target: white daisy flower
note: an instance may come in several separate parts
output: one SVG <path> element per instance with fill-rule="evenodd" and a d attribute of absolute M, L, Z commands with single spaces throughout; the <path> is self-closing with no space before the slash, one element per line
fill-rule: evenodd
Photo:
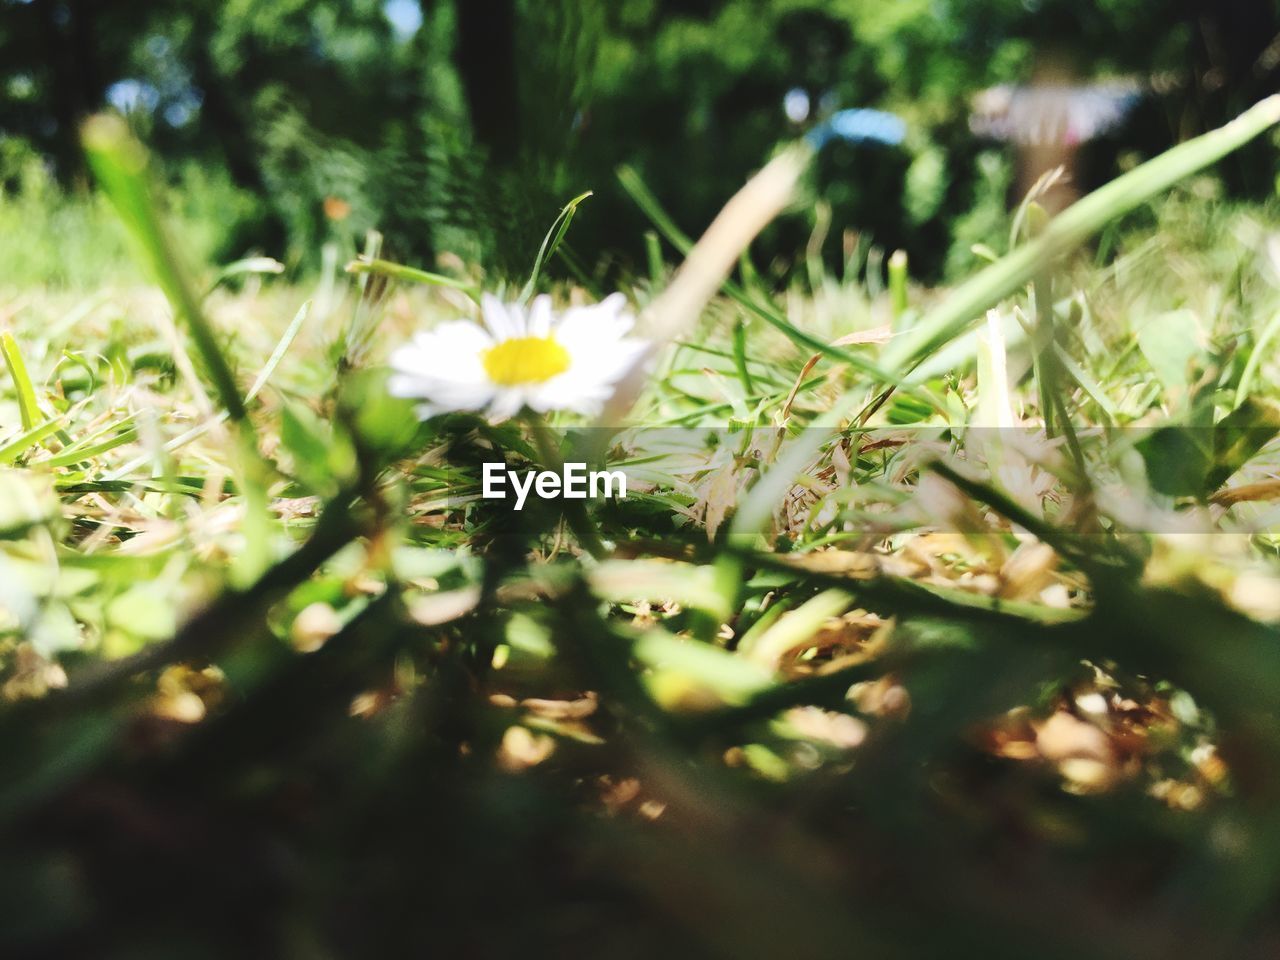
<path fill-rule="evenodd" d="M 627 336 L 634 322 L 622 294 L 613 294 L 597 305 L 569 308 L 557 316 L 547 295 L 536 297 L 530 305 L 505 304 L 489 294 L 482 297 L 482 325 L 468 320 L 448 321 L 415 336 L 412 341 L 395 351 L 390 360 L 394 372 L 387 385 L 393 395 L 421 400 L 417 411 L 424 418 L 451 411 L 485 411 L 493 421 L 510 418 L 526 407 L 538 412 L 570 410 L 586 414 L 596 413 L 613 392 L 614 386 L 642 356 L 648 344 Z"/>

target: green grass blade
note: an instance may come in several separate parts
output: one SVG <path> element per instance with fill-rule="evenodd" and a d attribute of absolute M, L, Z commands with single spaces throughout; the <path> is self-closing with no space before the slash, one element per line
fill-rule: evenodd
<path fill-rule="evenodd" d="M 908 273 L 908 254 L 903 250 L 896 250 L 890 257 L 888 261 L 888 280 L 892 315 L 895 321 L 904 315 L 909 308 Z"/>
<path fill-rule="evenodd" d="M 253 401 L 270 380 L 279 364 L 292 345 L 311 310 L 312 301 L 308 300 L 301 307 L 280 339 L 266 363 L 246 395 L 246 402 Z M 171 453 L 206 434 L 217 424 L 225 421 L 227 415 L 223 411 L 212 419 L 199 424 L 166 442 L 162 448 L 165 453 Z M 109 474 L 108 480 L 120 480 L 147 465 L 152 459 L 152 454 L 143 454 Z"/>
<path fill-rule="evenodd" d="M 61 426 L 63 422 L 61 418 L 53 418 L 39 425 L 20 434 L 12 440 L 0 446 L 0 463 L 12 463 L 28 450 L 56 432 Z"/>
<path fill-rule="evenodd" d="M 1252 390 L 1254 381 L 1267 349 L 1276 335 L 1280 330 L 1280 313 L 1276 313 L 1268 322 L 1259 337 L 1253 350 L 1250 355 L 1242 372 L 1235 396 L 1235 407 L 1242 406 Z"/>
<path fill-rule="evenodd" d="M 1060 345 L 1054 344 L 1055 355 L 1065 371 L 1072 377 L 1085 393 L 1098 407 L 1113 425 L 1118 421 L 1118 411 L 1115 405 L 1106 394 L 1101 385 L 1078 364 Z"/>
<path fill-rule="evenodd" d="M 775 680 L 770 670 L 709 644 L 675 636 L 660 629 L 651 629 L 636 639 L 632 651 L 637 660 L 659 674 L 673 673 L 686 675 L 715 692 L 726 704 L 739 704 L 772 687 Z"/>
<path fill-rule="evenodd" d="M 6 331 L 0 336 L 0 348 L 14 385 L 23 429 L 30 431 L 44 418 L 39 410 L 34 389 L 19 349 L 15 340 L 10 332 Z"/>
<path fill-rule="evenodd" d="M 231 369 L 218 344 L 214 329 L 204 314 L 187 273 L 163 227 L 147 181 L 147 155 L 141 144 L 133 137 L 124 121 L 116 117 L 101 115 L 89 119 L 84 128 L 82 138 L 89 162 L 101 186 L 123 221 L 145 263 L 178 314 L 185 320 L 220 400 L 232 420 L 248 427 L 247 412 L 236 385 Z"/>
<path fill-rule="evenodd" d="M 67 466 L 86 461 L 137 439 L 137 431 L 133 427 L 101 443 L 80 447 L 76 447 L 40 462 L 40 466 L 51 467 L 58 467 Z"/>
<path fill-rule="evenodd" d="M 723 291 L 732 299 L 777 329 L 795 343 L 808 349 L 848 364 L 882 382 L 899 385 L 900 378 L 886 369 L 865 358 L 836 346 L 791 324 L 781 312 L 751 296 L 741 287 L 729 279 L 722 284 Z M 668 241 L 683 255 L 687 256 L 694 243 L 678 228 L 633 169 L 623 166 L 616 172 L 620 183 L 636 204 Z"/>
<path fill-rule="evenodd" d="M 205 291 L 204 298 L 206 298 L 220 286 L 235 277 L 247 274 L 254 274 L 261 275 L 265 274 L 278 275 L 284 273 L 286 268 L 284 264 L 272 257 L 250 257 L 236 261 L 221 268 Z"/>
<path fill-rule="evenodd" d="M 1055 218 L 1039 237 L 986 268 L 952 292 L 940 306 L 928 314 L 899 339 L 889 343 L 881 361 L 890 370 L 907 370 L 953 338 L 992 307 L 1019 289 L 1055 258 L 1077 247 L 1108 222 L 1128 212 L 1184 178 L 1226 156 L 1280 121 L 1280 94 L 1263 100 L 1227 125 L 1175 147 L 1086 196 Z"/>
<path fill-rule="evenodd" d="M 361 257 L 347 264 L 345 268 L 346 273 L 361 275 L 376 275 L 403 281 L 460 290 L 472 298 L 478 300 L 479 288 L 471 282 L 381 259 Z"/>
<path fill-rule="evenodd" d="M 562 209 L 550 227 L 539 250 L 529 279 L 520 294 L 520 300 L 525 301 L 532 296 L 545 263 L 555 252 L 564 238 L 580 204 L 593 195 L 593 191 L 586 191 L 569 201 Z"/>
<path fill-rule="evenodd" d="M 843 590 L 829 589 L 813 597 L 794 610 L 785 612 L 769 627 L 753 638 L 753 643 L 740 645 L 739 654 L 751 661 L 773 669 L 787 653 L 811 638 L 826 621 L 843 613 L 852 605 L 853 598 Z"/>
<path fill-rule="evenodd" d="M 730 536 L 732 541 L 739 543 L 752 541 L 768 527 L 775 509 L 798 479 L 803 476 L 823 444 L 827 442 L 842 421 L 851 414 L 861 398 L 851 392 L 843 395 L 831 408 L 820 415 L 796 438 L 789 443 L 775 462 L 742 499 L 730 524 Z"/>
<path fill-rule="evenodd" d="M 712 567 L 647 559 L 631 560 L 606 560 L 597 565 L 589 577 L 591 588 L 599 598 L 612 602 L 631 602 L 639 600 L 672 600 L 707 613 L 723 621 L 732 613 L 718 587 Z"/>
<path fill-rule="evenodd" d="M 734 364 L 746 396 L 750 396 L 756 391 L 748 366 L 748 360 L 746 352 L 746 331 L 745 324 L 740 320 L 735 324 L 733 342 L 733 354 Z"/>
<path fill-rule="evenodd" d="M 659 231 L 681 254 L 686 256 L 693 245 L 692 239 L 678 227 L 634 169 L 624 164 L 615 172 L 619 183 L 640 209 Z M 657 249 L 651 244 L 651 249 Z"/>
<path fill-rule="evenodd" d="M 274 349 L 246 396 L 246 400 L 252 401 L 269 381 L 277 367 L 292 345 L 310 313 L 312 301 L 308 300 L 302 304 Z"/>
<path fill-rule="evenodd" d="M 644 240 L 649 281 L 654 291 L 661 288 L 665 271 L 665 266 L 661 249 L 661 242 L 657 233 L 651 229 L 644 232 Z"/>
<path fill-rule="evenodd" d="M 339 372 L 359 365 L 363 359 L 376 327 L 377 312 L 375 308 L 385 292 L 387 285 L 383 282 L 374 282 L 378 275 L 370 273 L 357 273 L 359 295 L 349 323 L 345 328 L 339 342 L 338 366 Z M 364 249 L 360 259 L 366 262 L 373 262 L 380 259 L 384 238 L 382 232 L 372 229 L 367 231 Z"/>

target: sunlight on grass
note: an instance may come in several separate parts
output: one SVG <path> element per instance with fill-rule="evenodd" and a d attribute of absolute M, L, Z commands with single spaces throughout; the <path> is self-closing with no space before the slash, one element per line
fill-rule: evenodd
<path fill-rule="evenodd" d="M 300 280 L 270 257 L 193 271 L 154 192 L 143 148 L 121 121 L 98 117 L 85 129 L 90 161 L 158 295 L 136 281 L 99 291 L 39 289 L 23 294 L 0 341 L 7 372 L 0 401 L 0 604 L 4 610 L 0 823 L 13 830 L 75 783 L 106 781 L 128 768 L 248 803 L 292 789 L 288 764 L 238 765 L 260 748 L 320 768 L 337 758 L 373 793 L 422 776 L 462 824 L 561 817 L 621 862 L 648 866 L 651 830 L 680 830 L 687 858 L 725 897 L 759 897 L 735 839 L 796 809 L 835 835 L 861 817 L 895 889 L 911 886 L 919 856 L 946 875 L 1011 818 L 1051 857 L 1106 860 L 1124 844 L 1160 846 L 1212 893 L 1207 922 L 1233 934 L 1280 885 L 1274 763 L 1280 754 L 1280 579 L 1275 532 L 1280 423 L 1274 344 L 1280 296 L 1274 208 L 1212 206 L 1182 183 L 1280 120 L 1273 98 L 1225 128 L 1174 148 L 1049 218 L 1008 253 L 949 291 L 912 284 L 907 253 L 878 251 L 837 270 L 822 255 L 823 237 L 784 280 L 752 262 L 752 239 L 794 200 L 812 150 L 784 150 L 739 192 L 698 242 L 682 233 L 634 169 L 620 182 L 653 223 L 647 276 L 620 283 L 653 347 L 620 383 L 602 421 L 578 398 L 539 401 L 539 413 L 427 394 L 456 371 L 430 368 L 417 392 L 388 388 L 388 358 L 417 332 L 477 318 L 481 289 L 487 325 L 451 328 L 477 343 L 476 369 L 502 388 L 543 386 L 573 369 L 565 323 L 614 322 L 621 305 L 562 277 L 580 195 L 566 204 L 520 278 L 395 263 L 372 233 L 361 257 Z M 962 936 L 1017 949 L 958 893 L 911 930 L 890 915 L 840 913 L 822 891 L 833 868 L 821 855 L 778 850 L 767 900 L 803 927 L 931 949 Z M 626 476 L 626 497 L 564 500 L 535 494 L 519 510 L 483 495 L 481 464 L 500 461 L 512 476 L 581 464 Z M 1106 258 L 1082 247 L 1114 219 L 1154 202 L 1155 227 L 1125 222 Z M 1006 810 L 974 803 L 998 778 L 1009 790 Z"/>

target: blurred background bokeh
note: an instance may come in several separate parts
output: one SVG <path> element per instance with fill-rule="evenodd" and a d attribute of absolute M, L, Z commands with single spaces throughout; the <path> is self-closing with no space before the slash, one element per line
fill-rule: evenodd
<path fill-rule="evenodd" d="M 761 261 L 792 255 L 818 223 L 835 239 L 848 232 L 883 249 L 908 248 L 915 272 L 927 280 L 954 276 L 972 266 L 970 247 L 998 236 L 1009 201 L 1023 189 L 1013 149 L 1038 133 L 1018 128 L 1017 96 L 1039 81 L 1085 129 L 1070 131 L 1075 189 L 1091 187 L 1181 139 L 1218 125 L 1280 85 L 1280 5 L 1268 0 L 897 0 L 198 0 L 0 0 L 0 233 L 24 236 L 3 246 L 8 271 L 31 282 L 96 281 L 119 265 L 94 266 L 111 251 L 99 231 L 79 229 L 95 212 L 77 136 L 83 117 L 109 107 L 124 113 L 161 160 L 174 216 L 197 254 L 222 261 L 260 250 L 307 270 L 327 241 L 346 254 L 376 225 L 395 258 L 428 264 L 449 253 L 496 270 L 523 268 L 561 204 L 587 189 L 596 193 L 575 223 L 571 252 L 589 269 L 629 269 L 643 262 L 644 220 L 614 179 L 618 164 L 629 163 L 690 233 L 704 226 L 734 188 L 776 148 L 842 110 L 876 107 L 902 118 L 906 135 L 897 143 L 841 136 L 825 150 L 806 202 L 761 240 Z M 1218 171 L 1228 192 L 1256 199 L 1275 192 L 1273 162 L 1264 143 L 1233 158 Z M 95 239 L 69 258 L 67 245 L 86 233 Z"/>

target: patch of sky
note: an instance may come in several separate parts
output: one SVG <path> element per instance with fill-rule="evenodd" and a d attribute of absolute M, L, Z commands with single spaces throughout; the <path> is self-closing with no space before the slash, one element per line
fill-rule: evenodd
<path fill-rule="evenodd" d="M 128 114 L 140 111 L 153 112 L 159 103 L 159 93 L 152 84 L 133 78 L 126 78 L 110 85 L 106 91 L 106 102 L 122 113 Z"/>
<path fill-rule="evenodd" d="M 419 0 L 386 0 L 383 6 L 384 15 L 390 23 L 398 39 L 406 40 L 416 34 L 423 24 L 423 17 L 422 8 Z"/>

